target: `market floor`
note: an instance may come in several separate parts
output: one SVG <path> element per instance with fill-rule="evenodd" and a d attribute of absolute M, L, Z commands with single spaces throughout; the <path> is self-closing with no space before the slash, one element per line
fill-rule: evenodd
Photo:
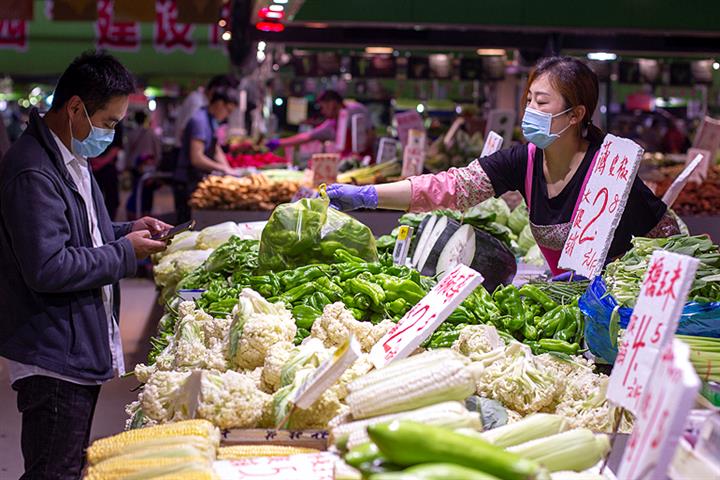
<path fill-rule="evenodd" d="M 143 361 L 146 357 L 149 347 L 148 340 L 153 331 L 160 316 L 160 311 L 157 305 L 155 288 L 153 282 L 147 279 L 128 279 L 121 282 L 122 298 L 120 324 L 124 348 L 126 368 L 132 370 L 135 364 Z M 20 447 L 21 418 L 16 408 L 16 395 L 10 386 L 7 371 L 4 360 L 0 359 L 0 435 L 0 480 L 18 479 L 23 471 L 23 462 Z M 130 391 L 138 385 L 134 378 L 114 379 L 102 387 L 94 419 L 91 437 L 94 439 L 118 433 L 124 429 L 126 417 L 124 410 L 125 405 L 136 399 L 137 393 Z"/>

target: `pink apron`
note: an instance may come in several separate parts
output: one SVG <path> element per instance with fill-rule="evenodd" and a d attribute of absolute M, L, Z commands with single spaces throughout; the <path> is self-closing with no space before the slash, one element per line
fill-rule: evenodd
<path fill-rule="evenodd" d="M 558 268 L 558 264 L 564 245 L 569 235 L 575 215 L 582 198 L 582 193 L 585 189 L 587 183 L 598 155 L 597 151 L 591 165 L 583 181 L 581 192 L 576 201 L 570 222 L 554 225 L 536 225 L 530 222 L 531 231 L 550 268 L 553 275 L 559 275 L 565 271 Z M 534 156 L 537 148 L 534 144 L 528 143 L 528 157 L 525 184 L 525 194 L 528 213 L 531 211 L 532 183 L 534 164 Z"/>

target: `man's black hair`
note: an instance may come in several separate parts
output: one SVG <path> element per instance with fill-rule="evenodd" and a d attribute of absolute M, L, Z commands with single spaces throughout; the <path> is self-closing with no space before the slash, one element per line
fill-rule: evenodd
<path fill-rule="evenodd" d="M 221 101 L 227 103 L 233 104 L 237 106 L 239 103 L 239 95 L 238 91 L 232 88 L 228 87 L 219 87 L 214 90 L 211 98 L 210 99 L 210 104 L 211 104 L 217 101 Z"/>
<path fill-rule="evenodd" d="M 208 82 L 206 86 L 206 90 L 209 91 L 218 88 L 224 87 L 237 88 L 239 84 L 237 78 L 232 75 L 225 74 L 223 75 L 217 75 L 211 78 Z"/>
<path fill-rule="evenodd" d="M 114 97 L 131 95 L 135 90 L 135 83 L 132 74 L 114 57 L 103 52 L 93 51 L 88 51 L 75 58 L 59 79 L 54 92 L 51 109 L 56 111 L 63 107 L 73 96 L 79 96 L 85 105 L 89 116 L 101 109 Z"/>
<path fill-rule="evenodd" d="M 343 98 L 337 91 L 333 90 L 327 90 L 318 97 L 316 101 L 317 103 L 324 102 L 336 102 L 342 104 L 343 102 Z"/>

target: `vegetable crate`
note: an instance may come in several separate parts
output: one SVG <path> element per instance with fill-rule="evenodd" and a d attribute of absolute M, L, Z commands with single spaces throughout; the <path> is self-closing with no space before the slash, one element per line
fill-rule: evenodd
<path fill-rule="evenodd" d="M 256 445 L 260 446 L 273 445 L 278 445 L 302 448 L 311 448 L 323 451 L 327 450 L 328 446 L 328 432 L 324 430 L 295 430 L 273 429 L 231 429 L 222 432 L 221 443 L 222 446 L 240 445 Z"/>

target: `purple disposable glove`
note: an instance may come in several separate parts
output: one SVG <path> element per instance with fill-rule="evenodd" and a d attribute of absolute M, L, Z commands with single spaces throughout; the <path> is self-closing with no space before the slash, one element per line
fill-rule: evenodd
<path fill-rule="evenodd" d="M 568 271 L 555 276 L 551 280 L 555 282 L 558 281 L 583 281 L 588 279 L 583 276 L 576 274 L 572 271 Z"/>
<path fill-rule="evenodd" d="M 271 151 L 273 151 L 277 149 L 280 145 L 280 140 L 276 138 L 272 139 L 271 139 L 266 142 L 266 147 Z"/>
<path fill-rule="evenodd" d="M 334 208 L 341 211 L 350 211 L 364 208 L 371 209 L 376 209 L 378 206 L 378 195 L 375 186 L 364 186 L 360 187 L 350 185 L 334 184 L 327 187 L 326 191 L 327 195 L 330 200 L 330 205 Z"/>

